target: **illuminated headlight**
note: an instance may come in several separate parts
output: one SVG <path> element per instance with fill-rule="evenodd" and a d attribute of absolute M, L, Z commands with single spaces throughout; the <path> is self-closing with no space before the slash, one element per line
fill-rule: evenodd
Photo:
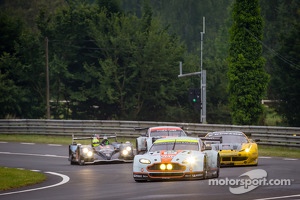
<path fill-rule="evenodd" d="M 127 146 L 126 149 L 128 152 L 132 150 L 133 149 L 129 146 Z"/>
<path fill-rule="evenodd" d="M 88 151 L 87 154 L 88 157 L 92 157 L 93 156 L 93 152 L 92 151 Z"/>
<path fill-rule="evenodd" d="M 88 157 L 92 157 L 93 156 L 93 152 L 88 149 L 89 148 L 83 148 L 82 150 L 83 154 L 87 155 Z"/>
<path fill-rule="evenodd" d="M 167 168 L 168 170 L 172 170 L 173 168 L 172 164 L 167 164 Z"/>
<path fill-rule="evenodd" d="M 160 167 L 161 170 L 167 170 L 165 169 L 169 170 L 172 170 L 173 168 L 172 164 L 161 164 Z"/>
<path fill-rule="evenodd" d="M 126 150 L 124 150 L 123 149 L 122 154 L 126 156 L 127 155 L 130 153 Z"/>
<path fill-rule="evenodd" d="M 142 157 L 139 161 L 140 163 L 145 164 L 150 164 L 152 162 L 150 160 L 143 158 Z"/>
<path fill-rule="evenodd" d="M 195 163 L 196 161 L 196 159 L 195 158 L 191 156 L 191 157 L 186 158 L 182 163 L 185 164 L 191 164 L 191 165 Z"/>
<path fill-rule="evenodd" d="M 87 154 L 89 152 L 88 148 L 83 148 L 82 152 L 83 150 L 83 153 Z"/>
<path fill-rule="evenodd" d="M 249 147 L 245 149 L 245 152 L 248 152 L 246 153 L 250 152 L 251 146 L 251 144 Z"/>

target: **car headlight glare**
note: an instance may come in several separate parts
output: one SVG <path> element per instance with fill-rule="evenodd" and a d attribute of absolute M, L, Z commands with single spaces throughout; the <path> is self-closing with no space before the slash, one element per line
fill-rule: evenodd
<path fill-rule="evenodd" d="M 191 156 L 187 158 L 183 161 L 183 164 L 188 164 L 192 165 L 195 164 L 196 160 L 194 157 Z"/>
<path fill-rule="evenodd" d="M 139 160 L 140 163 L 145 164 L 150 164 L 152 162 L 148 159 L 142 158 Z"/>
<path fill-rule="evenodd" d="M 92 157 L 93 156 L 93 152 L 92 151 L 88 151 L 87 154 L 88 157 Z"/>
<path fill-rule="evenodd" d="M 166 165 L 165 164 L 161 164 L 160 167 L 161 170 L 165 170 L 166 169 Z"/>
<path fill-rule="evenodd" d="M 245 152 L 248 152 L 246 153 L 250 152 L 251 147 L 252 145 L 249 146 L 249 147 L 245 149 Z"/>
<path fill-rule="evenodd" d="M 126 154 L 127 156 L 129 152 L 127 150 L 123 150 L 122 153 L 122 154 L 126 156 Z"/>
<path fill-rule="evenodd" d="M 133 149 L 129 146 L 127 146 L 126 149 L 127 151 L 131 151 Z"/>
<path fill-rule="evenodd" d="M 83 150 L 83 154 L 84 152 L 85 154 L 89 152 L 88 148 L 83 148 L 82 152 Z"/>
<path fill-rule="evenodd" d="M 172 170 L 173 168 L 172 164 L 167 164 L 167 168 L 168 170 Z"/>
<path fill-rule="evenodd" d="M 173 168 L 172 164 L 168 163 L 170 164 L 161 164 L 160 167 L 161 170 L 172 170 Z"/>

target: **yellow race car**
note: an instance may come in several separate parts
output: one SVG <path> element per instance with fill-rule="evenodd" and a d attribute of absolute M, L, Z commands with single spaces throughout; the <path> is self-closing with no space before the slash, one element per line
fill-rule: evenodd
<path fill-rule="evenodd" d="M 213 150 L 218 150 L 220 157 L 220 162 L 221 166 L 229 166 L 254 165 L 254 166 L 258 165 L 258 147 L 256 142 L 248 138 L 243 132 L 237 131 L 218 131 L 216 132 L 211 132 L 206 135 L 207 140 L 205 142 L 206 146 L 211 146 Z M 213 141 L 217 138 L 220 138 L 219 142 Z"/>

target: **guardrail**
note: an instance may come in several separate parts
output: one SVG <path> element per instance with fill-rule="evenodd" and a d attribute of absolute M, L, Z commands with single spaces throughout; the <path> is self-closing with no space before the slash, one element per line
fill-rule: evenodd
<path fill-rule="evenodd" d="M 265 126 L 249 126 L 227 125 L 209 124 L 187 123 L 165 122 L 137 121 L 127 121 L 105 120 L 62 120 L 16 119 L 0 119 L 0 134 L 31 134 L 54 135 L 60 135 L 62 136 L 74 134 L 81 135 L 90 135 L 95 133 L 102 134 L 116 134 L 117 136 L 137 138 L 143 131 L 135 131 L 136 126 L 137 127 L 167 126 L 179 126 L 184 128 L 184 130 L 190 133 L 194 136 L 204 136 L 206 133 L 214 131 L 241 131 L 253 139 L 260 139 L 259 144 L 281 146 L 296 147 L 300 147 L 300 127 L 287 127 Z"/>

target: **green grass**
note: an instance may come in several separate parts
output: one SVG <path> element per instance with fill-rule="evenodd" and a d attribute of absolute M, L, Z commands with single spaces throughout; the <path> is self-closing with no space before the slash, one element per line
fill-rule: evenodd
<path fill-rule="evenodd" d="M 2 191 L 21 187 L 31 185 L 42 182 L 46 180 L 46 176 L 45 175 L 41 173 L 28 170 L 16 169 L 14 168 L 0 167 L 0 175 L 1 173 L 0 180 L 0 191 Z"/>
<path fill-rule="evenodd" d="M 293 158 L 300 158 L 300 149 L 298 148 L 282 147 L 270 146 L 260 145 L 258 146 L 259 152 L 259 156 L 276 157 Z"/>

